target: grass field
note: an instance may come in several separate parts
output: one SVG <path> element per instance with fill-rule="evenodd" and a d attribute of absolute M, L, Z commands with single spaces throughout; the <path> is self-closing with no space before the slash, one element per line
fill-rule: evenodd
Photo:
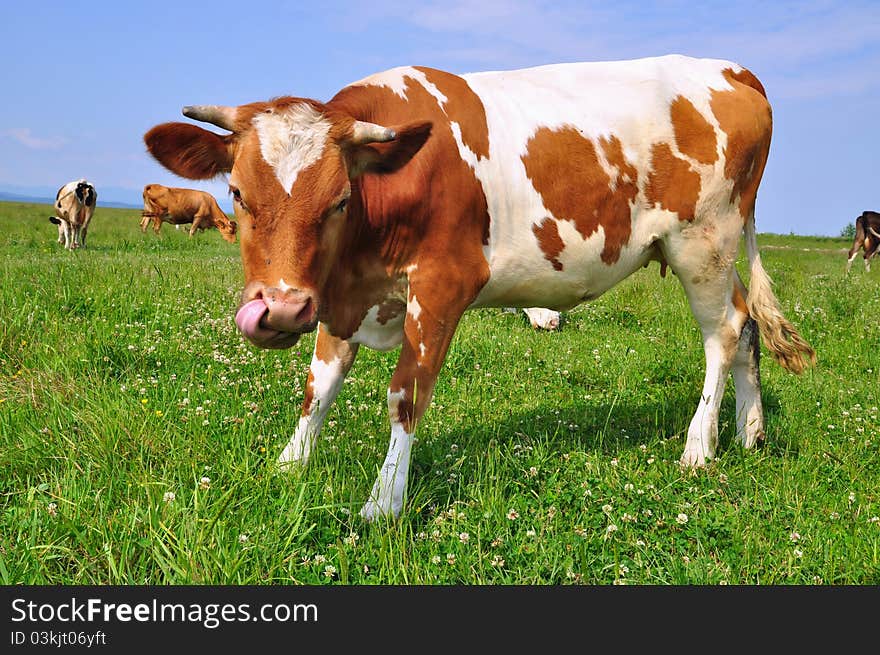
<path fill-rule="evenodd" d="M 139 211 L 98 208 L 84 251 L 62 251 L 46 206 L 0 202 L 0 582 L 39 584 L 880 584 L 880 263 L 868 274 L 859 260 L 845 277 L 844 239 L 759 234 L 763 258 L 785 312 L 818 353 L 818 364 L 800 377 L 789 374 L 764 353 L 762 374 L 768 439 L 762 448 L 746 452 L 732 442 L 735 426 L 732 381 L 722 408 L 720 457 L 703 471 L 683 472 L 677 464 L 702 383 L 703 356 L 699 333 L 675 276 L 660 277 L 656 262 L 596 301 L 566 313 L 561 333 L 534 332 L 521 316 L 488 309 L 468 313 L 460 326 L 414 449 L 406 513 L 399 521 L 365 524 L 358 516 L 389 444 L 385 392 L 397 355 L 363 350 L 332 411 L 308 469 L 297 475 L 278 475 L 271 466 L 296 425 L 314 336 L 306 336 L 290 351 L 260 351 L 246 344 L 233 327 L 242 276 L 238 250 L 213 231 L 190 237 L 165 225 L 160 236 L 139 233 Z"/>

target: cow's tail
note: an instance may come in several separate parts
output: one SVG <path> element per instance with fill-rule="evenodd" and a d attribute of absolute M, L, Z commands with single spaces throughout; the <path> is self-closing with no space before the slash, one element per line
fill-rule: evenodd
<path fill-rule="evenodd" d="M 856 218 L 855 223 L 855 236 L 853 249 L 856 250 L 862 247 L 868 248 L 867 239 L 867 235 L 864 228 L 864 213 Z"/>
<path fill-rule="evenodd" d="M 816 361 L 815 351 L 800 335 L 795 328 L 783 315 L 777 299 L 772 289 L 772 283 L 762 264 L 756 241 L 754 214 L 746 222 L 744 229 L 746 249 L 750 267 L 750 282 L 746 301 L 750 316 L 756 321 L 764 344 L 779 363 L 788 370 L 798 374 Z"/>

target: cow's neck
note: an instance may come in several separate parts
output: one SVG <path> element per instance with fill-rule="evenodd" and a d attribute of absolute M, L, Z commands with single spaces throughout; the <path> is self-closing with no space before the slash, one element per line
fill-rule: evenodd
<path fill-rule="evenodd" d="M 338 253 L 337 264 L 328 276 L 322 291 L 325 307 L 320 318 L 335 337 L 348 338 L 357 330 L 370 308 L 381 305 L 390 298 L 405 295 L 407 269 L 418 248 L 418 232 L 409 221 L 401 217 L 394 219 L 394 212 L 365 211 L 364 194 L 369 195 L 362 184 L 355 183 L 352 189 L 352 199 L 347 222 Z"/>

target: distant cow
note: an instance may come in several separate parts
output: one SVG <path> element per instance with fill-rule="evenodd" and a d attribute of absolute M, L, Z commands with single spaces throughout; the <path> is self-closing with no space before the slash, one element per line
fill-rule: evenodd
<path fill-rule="evenodd" d="M 88 228 L 96 207 L 97 195 L 94 186 L 84 179 L 79 179 L 66 184 L 57 191 L 54 207 L 55 215 L 48 217 L 51 223 L 58 225 L 58 242 L 70 249 L 85 247 Z"/>
<path fill-rule="evenodd" d="M 870 259 L 880 251 L 880 213 L 873 211 L 865 211 L 855 220 L 855 236 L 853 244 L 848 254 L 848 259 L 846 267 L 846 273 L 850 270 L 852 263 L 860 250 L 864 249 L 864 261 L 866 270 L 870 272 Z"/>
<path fill-rule="evenodd" d="M 227 242 L 235 242 L 237 224 L 228 218 L 212 195 L 204 191 L 191 189 L 168 187 L 158 184 L 147 184 L 143 190 L 144 208 L 140 225 L 143 233 L 152 219 L 154 231 L 158 234 L 163 221 L 177 226 L 192 223 L 189 233 L 190 237 L 197 231 L 216 227 Z"/>
<path fill-rule="evenodd" d="M 235 323 L 247 339 L 260 348 L 291 348 L 303 334 L 318 330 L 301 414 L 295 433 L 278 460 L 283 467 L 304 464 L 361 345 L 380 350 L 401 349 L 387 392 L 390 438 L 387 454 L 361 513 L 366 519 L 399 515 L 403 507 L 415 430 L 430 403 L 435 384 L 463 311 L 481 307 L 543 307 L 562 311 L 596 298 L 652 260 L 668 264 L 682 285 L 701 332 L 705 369 L 680 461 L 686 467 L 702 467 L 716 455 L 720 404 L 731 372 L 735 381 L 736 438 L 747 448 L 765 437 L 759 369 L 758 334 L 781 366 L 798 374 L 815 360 L 815 353 L 781 311 L 758 250 L 754 217 L 756 196 L 770 148 L 772 117 L 763 86 L 751 72 L 732 62 L 671 56 L 630 61 L 560 64 L 521 70 L 457 75 L 425 67 L 404 67 L 378 73 L 344 88 L 326 103 L 291 96 L 233 107 L 209 105 L 184 107 L 184 115 L 224 128 L 221 134 L 187 123 L 166 123 L 152 128 L 144 137 L 151 155 L 176 174 L 202 180 L 227 172 L 240 234 L 244 284 Z M 735 266 L 742 235 L 748 260 L 749 288 L 744 285 Z"/>

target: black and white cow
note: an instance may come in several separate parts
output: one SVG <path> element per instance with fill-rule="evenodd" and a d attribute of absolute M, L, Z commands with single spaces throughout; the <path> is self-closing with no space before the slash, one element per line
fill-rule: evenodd
<path fill-rule="evenodd" d="M 94 186 L 84 179 L 79 179 L 66 184 L 59 189 L 54 206 L 56 214 L 48 218 L 51 223 L 58 225 L 58 242 L 70 249 L 86 246 L 86 237 L 88 228 L 96 207 L 97 194 Z"/>

